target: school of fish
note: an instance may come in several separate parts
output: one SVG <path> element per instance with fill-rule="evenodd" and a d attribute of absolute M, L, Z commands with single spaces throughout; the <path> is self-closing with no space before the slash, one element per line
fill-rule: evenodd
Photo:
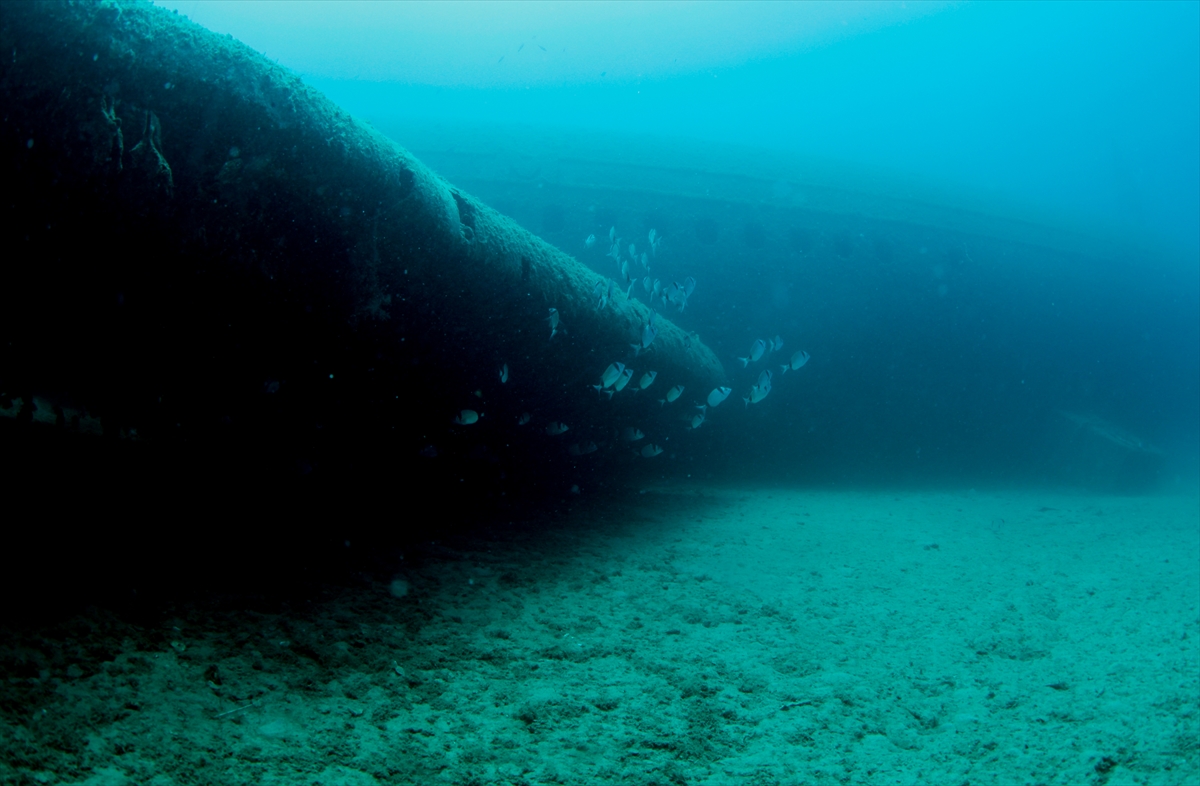
<path fill-rule="evenodd" d="M 607 254 L 617 271 L 617 278 L 603 277 L 596 281 L 592 291 L 592 299 L 597 310 L 602 311 L 614 303 L 617 296 L 633 299 L 638 282 L 650 306 L 649 315 L 639 326 L 630 346 L 631 357 L 614 360 L 601 371 L 590 386 L 602 400 L 610 400 L 627 389 L 634 394 L 647 389 L 656 382 L 658 371 L 648 368 L 634 383 L 635 369 L 627 362 L 647 355 L 652 361 L 655 341 L 659 332 L 656 322 L 659 308 L 673 307 L 682 314 L 697 287 L 697 280 L 689 274 L 680 281 L 651 278 L 651 266 L 658 258 L 663 238 L 653 228 L 649 231 L 646 248 L 639 253 L 636 243 L 625 244 L 614 225 L 609 231 Z M 647 435 L 638 425 L 630 424 L 617 429 L 611 442 L 581 441 L 571 443 L 565 450 L 570 457 L 579 458 L 622 444 L 632 446 L 645 440 Z M 734 391 L 731 387 L 719 386 L 710 391 L 691 410 L 680 415 L 688 432 L 698 429 L 707 422 L 711 415 Z M 784 343 L 780 334 L 770 338 L 755 339 L 746 355 L 737 357 L 745 370 L 768 356 L 782 351 Z M 742 398 L 745 409 L 766 399 L 772 390 L 775 374 L 770 368 L 763 368 Z M 647 459 L 656 457 L 667 450 L 660 443 L 670 441 L 670 435 L 661 435 L 658 442 L 648 442 L 631 450 L 634 456 Z M 550 307 L 545 321 L 550 330 L 549 340 L 567 332 L 558 308 Z M 780 375 L 803 368 L 811 357 L 807 351 L 797 350 L 780 368 Z M 465 427 L 479 423 L 485 413 L 463 408 L 452 419 L 453 425 Z M 662 409 L 678 401 L 686 390 L 683 384 L 674 384 L 657 402 Z M 558 420 L 546 421 L 542 430 L 547 437 L 557 437 L 571 430 L 567 424 Z M 510 366 L 505 362 L 500 365 L 498 376 L 501 384 L 506 386 L 510 379 Z M 517 420 L 517 426 L 525 426 L 534 419 L 531 413 L 523 412 Z M 584 240 L 585 249 L 591 250 L 599 243 L 594 233 Z M 421 451 L 421 455 L 433 457 L 438 453 L 432 444 Z M 691 344 L 691 334 L 685 336 L 685 348 Z M 572 493 L 580 493 L 577 485 L 572 487 Z M 474 391 L 475 396 L 482 398 L 482 391 Z"/>

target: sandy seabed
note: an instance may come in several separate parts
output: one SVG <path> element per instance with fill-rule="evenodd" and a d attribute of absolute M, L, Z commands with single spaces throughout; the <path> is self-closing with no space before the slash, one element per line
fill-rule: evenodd
<path fill-rule="evenodd" d="M 1200 507 L 1194 497 L 1105 497 L 1037 492 L 832 492 L 811 490 L 646 488 L 620 505 L 578 507 L 555 522 L 424 544 L 384 560 L 391 568 L 268 610 L 234 597 L 184 604 L 159 621 L 146 624 L 96 608 L 41 630 L 9 630 L 0 641 L 0 782 L 7 784 L 565 784 L 1200 784 Z"/>

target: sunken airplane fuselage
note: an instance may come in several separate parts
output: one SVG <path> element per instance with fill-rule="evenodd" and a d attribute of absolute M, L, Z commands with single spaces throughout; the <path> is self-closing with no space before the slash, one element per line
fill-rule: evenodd
<path fill-rule="evenodd" d="M 711 350 L 577 260 L 440 178 L 401 147 L 352 117 L 288 71 L 243 44 L 148 3 L 0 3 L 0 31 L 5 50 L 0 87 L 6 118 L 2 165 L 10 190 L 23 196 L 10 219 L 24 226 L 54 227 L 11 250 L 1 326 L 14 342 L 1 358 L 4 388 L 32 398 L 44 389 L 105 424 L 105 431 L 153 440 L 163 435 L 210 433 L 212 423 L 252 424 L 266 401 L 287 404 L 270 422 L 278 432 L 320 426 L 327 436 L 335 419 L 348 431 L 405 429 L 418 433 L 414 412 L 462 433 L 514 424 L 521 402 L 488 399 L 488 410 L 514 409 L 463 429 L 476 390 L 503 387 L 507 397 L 544 395 L 556 405 L 547 416 L 578 423 L 586 405 L 565 393 L 577 379 L 593 378 L 592 357 L 625 357 L 633 340 L 653 348 L 655 369 L 669 380 L 703 389 L 725 382 L 725 370 Z M 37 276 L 44 259 L 56 259 L 56 288 L 45 287 Z M 96 53 L 85 58 L 62 57 L 65 50 Z"/>

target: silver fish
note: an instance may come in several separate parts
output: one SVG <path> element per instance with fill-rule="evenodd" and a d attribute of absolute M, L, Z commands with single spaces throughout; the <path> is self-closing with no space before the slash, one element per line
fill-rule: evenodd
<path fill-rule="evenodd" d="M 615 242 L 615 226 L 610 228 L 609 236 L 610 244 Z"/>
<path fill-rule="evenodd" d="M 810 358 L 810 353 L 803 351 L 797 351 L 793 355 L 789 364 L 781 366 L 783 373 L 789 370 L 798 370 L 806 364 Z"/>
<path fill-rule="evenodd" d="M 713 389 L 709 394 L 707 398 L 707 404 L 711 407 L 716 407 L 726 399 L 732 393 L 731 388 L 722 386 Z"/>
<path fill-rule="evenodd" d="M 766 348 L 765 340 L 759 339 L 754 342 L 751 349 L 749 357 L 739 357 L 738 359 L 742 361 L 745 368 L 749 362 L 756 362 L 761 358 Z"/>
<path fill-rule="evenodd" d="M 561 435 L 570 429 L 566 424 L 555 421 L 546 426 L 545 431 L 548 435 L 554 436 Z"/>
<path fill-rule="evenodd" d="M 653 326 L 653 315 L 650 321 L 643 327 L 641 341 L 641 346 L 643 349 L 649 347 L 656 337 L 658 332 L 657 328 Z"/>
<path fill-rule="evenodd" d="M 705 413 L 698 413 L 691 418 L 690 424 L 689 428 L 693 430 L 698 429 L 705 421 Z"/>
<path fill-rule="evenodd" d="M 649 267 L 647 255 L 645 252 L 642 252 L 640 259 L 641 266 L 645 269 L 649 270 Z"/>
<path fill-rule="evenodd" d="M 612 386 L 622 375 L 625 369 L 624 363 L 616 362 L 611 364 L 603 373 L 601 377 L 601 381 L 602 387 L 606 389 Z"/>
<path fill-rule="evenodd" d="M 600 294 L 597 306 L 601 310 L 603 310 L 611 300 L 614 283 L 611 279 L 607 279 L 607 288 L 603 290 L 603 284 L 599 285 L 595 291 L 602 291 L 602 294 Z"/>
<path fill-rule="evenodd" d="M 631 243 L 628 248 L 630 258 L 636 259 L 637 255 L 636 253 L 636 249 L 635 245 Z"/>
<path fill-rule="evenodd" d="M 615 382 L 613 386 L 615 391 L 619 392 L 628 384 L 634 372 L 632 368 L 625 368 L 618 379 Z"/>
<path fill-rule="evenodd" d="M 640 452 L 643 457 L 653 457 L 662 453 L 663 449 L 655 444 L 648 444 L 643 446 Z"/>
<path fill-rule="evenodd" d="M 464 409 L 454 418 L 453 423 L 460 425 L 467 425 L 476 423 L 479 419 L 480 415 L 475 410 Z"/>
<path fill-rule="evenodd" d="M 676 282 L 672 282 L 663 288 L 663 295 L 665 300 L 677 305 L 682 301 L 684 297 L 682 287 Z"/>
<path fill-rule="evenodd" d="M 621 262 L 620 268 L 620 272 L 623 280 L 627 282 L 631 280 L 630 274 L 630 270 L 628 260 Z"/>
<path fill-rule="evenodd" d="M 766 388 L 756 385 L 751 388 L 749 397 L 743 397 L 743 400 L 747 406 L 752 403 L 757 403 L 764 399 L 769 393 L 771 389 L 768 385 Z"/>
<path fill-rule="evenodd" d="M 651 280 L 649 276 L 645 276 L 642 283 L 644 288 L 647 293 L 652 293 L 652 284 Z"/>
<path fill-rule="evenodd" d="M 596 242 L 596 238 L 594 234 L 589 234 L 585 241 L 585 246 L 590 249 L 594 246 Z"/>
<path fill-rule="evenodd" d="M 773 373 L 768 369 L 764 369 L 760 374 L 758 380 L 758 387 L 761 387 L 769 389 L 771 386 L 773 378 Z"/>
<path fill-rule="evenodd" d="M 557 334 L 560 321 L 560 316 L 558 310 L 555 308 L 549 308 L 549 315 L 547 319 L 552 331 L 550 335 L 550 340 Z"/>
<path fill-rule="evenodd" d="M 684 390 L 684 385 L 677 385 L 669 389 L 664 400 L 660 403 L 664 404 L 673 402 L 678 399 Z"/>
<path fill-rule="evenodd" d="M 649 371 L 642 376 L 639 383 L 639 389 L 643 390 L 649 387 L 655 380 L 657 373 L 656 371 Z"/>
<path fill-rule="evenodd" d="M 772 341 L 769 348 L 771 352 L 773 352 L 781 350 L 783 346 L 783 342 L 782 338 L 777 334 Z"/>
<path fill-rule="evenodd" d="M 504 384 L 508 382 L 509 376 L 509 369 L 507 364 L 503 364 L 500 370 L 499 375 L 501 383 Z"/>
<path fill-rule="evenodd" d="M 518 426 L 522 426 L 528 423 L 532 418 L 531 413 L 525 412 L 521 414 L 518 420 Z"/>
<path fill-rule="evenodd" d="M 623 440 L 631 442 L 641 440 L 645 435 L 640 429 L 633 427 L 625 427 L 620 434 Z"/>
<path fill-rule="evenodd" d="M 673 284 L 672 300 L 679 308 L 681 313 L 685 310 L 688 300 L 695 288 L 696 282 L 694 278 L 690 276 L 685 279 L 683 284 Z"/>
<path fill-rule="evenodd" d="M 568 450 L 569 453 L 574 456 L 580 456 L 589 454 L 596 451 L 597 447 L 594 442 L 589 441 L 584 443 L 576 443 L 571 445 Z"/>

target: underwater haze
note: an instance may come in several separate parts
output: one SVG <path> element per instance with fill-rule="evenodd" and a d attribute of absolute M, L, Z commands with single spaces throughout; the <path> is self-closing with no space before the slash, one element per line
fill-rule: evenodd
<path fill-rule="evenodd" d="M 161 2 L 218 32 L 228 32 L 293 70 L 358 116 L 493 123 L 658 135 L 748 145 L 882 170 L 1101 227 L 1118 227 L 1194 259 L 1200 244 L 1197 42 L 1198 11 L 1196 3 L 577 3 L 547 6 L 540 3 L 288 3 L 186 2 Z"/>
<path fill-rule="evenodd" d="M 643 248 L 650 228 L 664 239 L 654 279 L 695 277 L 699 293 L 675 320 L 710 346 L 730 371 L 738 403 L 757 379 L 736 371 L 755 340 L 782 336 L 788 349 L 812 352 L 805 393 L 776 386 L 774 400 L 719 436 L 701 435 L 685 459 L 715 470 L 766 477 L 990 483 L 1016 477 L 1130 488 L 1197 481 L 1200 397 L 1200 85 L 1196 3 L 867 3 L 453 4 L 449 3 L 163 3 L 257 48 L 408 148 L 441 174 L 622 285 L 620 263 L 606 268 L 609 230 Z M 1069 455 L 1073 416 L 1092 418 L 1173 458 L 1105 457 Z M 754 174 L 759 193 L 724 192 L 717 180 Z M 824 186 L 852 194 L 835 207 L 817 191 Z M 679 170 L 713 182 L 680 184 Z M 650 302 L 639 282 L 631 296 Z"/>
<path fill-rule="evenodd" d="M 9 187 L 0 220 L 0 487 L 7 497 L 0 549 L 0 784 L 62 786 L 181 784 L 344 786 L 732 786 L 1194 786 L 1200 782 L 1200 2 L 281 2 L 82 0 L 0 4 L 0 169 Z"/>

